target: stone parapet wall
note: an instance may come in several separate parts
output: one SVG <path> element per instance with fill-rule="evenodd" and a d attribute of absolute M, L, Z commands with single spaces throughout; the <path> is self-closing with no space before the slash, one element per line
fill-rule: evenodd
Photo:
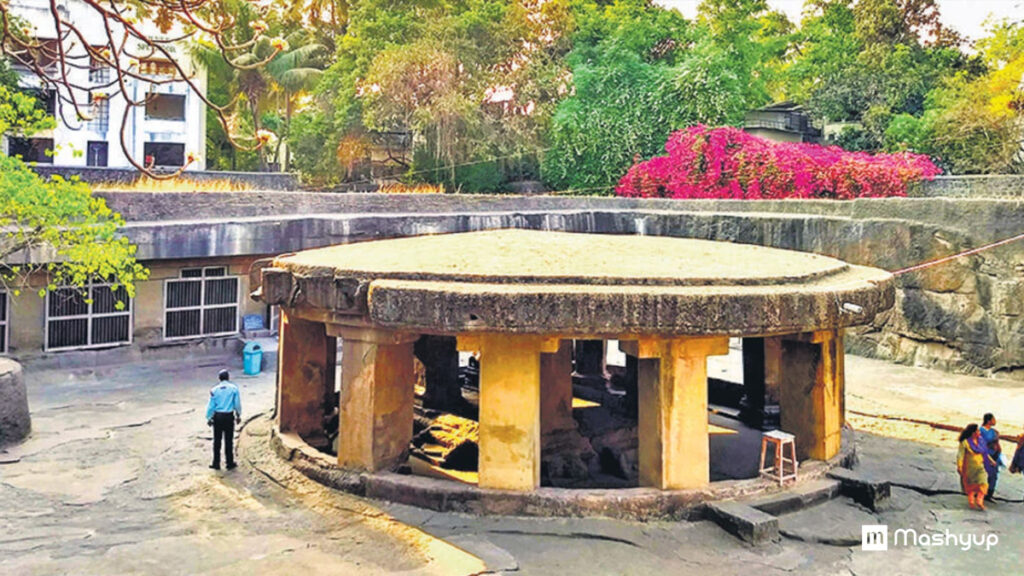
<path fill-rule="evenodd" d="M 941 176 L 932 181 L 917 183 L 908 191 L 908 195 L 914 197 L 952 197 L 975 198 L 1009 198 L 1024 199 L 1024 175 L 977 175 L 973 176 Z"/>
<path fill-rule="evenodd" d="M 1024 199 L 912 198 L 869 199 L 852 201 L 683 201 L 605 198 L 285 193 L 108 194 L 115 208 L 130 217 L 126 233 L 139 245 L 140 258 L 147 260 L 293 252 L 314 247 L 384 238 L 502 228 L 521 228 L 599 233 L 664 235 L 755 244 L 825 254 L 856 264 L 895 270 L 976 247 L 1024 232 Z M 1000 374 L 1024 379 L 1024 241 L 900 278 L 895 309 L 879 317 L 872 327 L 850 336 L 847 346 L 859 354 L 971 374 Z"/>
<path fill-rule="evenodd" d="M 301 186 L 298 175 L 293 173 L 245 172 L 190 170 L 182 174 L 182 179 L 197 182 L 229 182 L 236 186 L 261 190 L 300 190 Z M 136 169 L 124 168 L 71 166 L 33 165 L 33 170 L 44 177 L 58 175 L 68 179 L 75 176 L 90 184 L 129 185 L 135 182 L 141 175 Z"/>

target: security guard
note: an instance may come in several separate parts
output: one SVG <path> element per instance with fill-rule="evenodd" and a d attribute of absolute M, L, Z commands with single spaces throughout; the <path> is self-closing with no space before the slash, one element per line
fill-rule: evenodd
<path fill-rule="evenodd" d="M 208 425 L 213 427 L 213 462 L 210 468 L 216 470 L 220 470 L 220 451 L 223 437 L 226 466 L 228 470 L 236 468 L 233 451 L 233 443 L 234 425 L 241 422 L 241 407 L 239 391 L 236 385 L 229 381 L 229 372 L 225 369 L 219 372 L 220 383 L 211 389 L 206 415 Z"/>

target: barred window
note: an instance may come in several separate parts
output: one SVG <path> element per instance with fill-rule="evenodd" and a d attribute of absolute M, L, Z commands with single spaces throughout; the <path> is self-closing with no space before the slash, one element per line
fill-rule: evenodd
<path fill-rule="evenodd" d="M 109 128 L 109 117 L 110 113 L 109 100 L 107 97 L 94 97 L 90 94 L 90 99 L 92 107 L 92 117 L 88 124 L 89 130 L 102 134 L 106 134 Z"/>
<path fill-rule="evenodd" d="M 178 279 L 170 279 L 165 282 L 165 311 L 164 334 L 165 339 L 176 339 L 235 334 L 238 330 L 239 277 L 228 276 L 226 267 L 183 268 Z"/>
<path fill-rule="evenodd" d="M 116 288 L 111 284 L 93 283 L 83 288 L 71 287 L 61 287 L 47 293 L 46 304 L 46 329 L 44 349 L 48 351 L 91 348 L 131 343 L 131 301 L 123 285 Z M 124 304 L 119 308 L 118 303 Z"/>

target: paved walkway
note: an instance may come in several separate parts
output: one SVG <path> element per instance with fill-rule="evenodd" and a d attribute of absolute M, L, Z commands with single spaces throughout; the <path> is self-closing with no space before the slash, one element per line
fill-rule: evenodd
<path fill-rule="evenodd" d="M 480 518 L 367 501 L 329 491 L 298 475 L 255 445 L 243 445 L 243 465 L 231 474 L 208 471 L 209 432 L 202 418 L 207 389 L 221 362 L 214 360 L 183 369 L 180 363 L 124 366 L 70 373 L 51 370 L 27 372 L 35 432 L 29 441 L 0 455 L 0 508 L 0 574 L 454 574 L 473 574 L 487 570 L 518 574 L 790 574 L 885 574 L 1020 573 L 1023 546 L 1024 484 L 1019 476 L 1001 480 L 1001 493 L 1017 500 L 996 502 L 986 514 L 968 510 L 952 470 L 953 448 L 861 434 L 862 471 L 895 481 L 894 509 L 875 515 L 845 499 L 782 518 L 783 541 L 761 548 L 748 548 L 710 523 L 641 523 L 588 519 Z M 1024 404 L 1024 385 L 957 377 L 853 358 L 848 362 L 850 409 L 970 421 L 976 411 L 995 408 L 1011 427 L 1022 423 L 1011 409 Z M 861 524 L 879 523 L 925 531 L 998 535 L 999 543 L 993 550 L 901 547 L 882 553 L 859 550 Z M 273 408 L 273 378 L 238 378 L 248 416 Z M 912 425 L 875 418 L 905 436 L 921 432 Z M 252 438 L 263 437 L 256 421 L 249 426 Z M 961 399 L 960 386 L 970 389 L 970 402 Z"/>

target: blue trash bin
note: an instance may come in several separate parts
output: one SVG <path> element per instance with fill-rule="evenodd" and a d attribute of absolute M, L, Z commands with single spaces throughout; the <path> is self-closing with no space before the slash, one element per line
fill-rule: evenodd
<path fill-rule="evenodd" d="M 248 342 L 243 349 L 243 361 L 244 373 L 251 376 L 261 373 L 263 355 L 261 346 L 256 342 Z"/>

